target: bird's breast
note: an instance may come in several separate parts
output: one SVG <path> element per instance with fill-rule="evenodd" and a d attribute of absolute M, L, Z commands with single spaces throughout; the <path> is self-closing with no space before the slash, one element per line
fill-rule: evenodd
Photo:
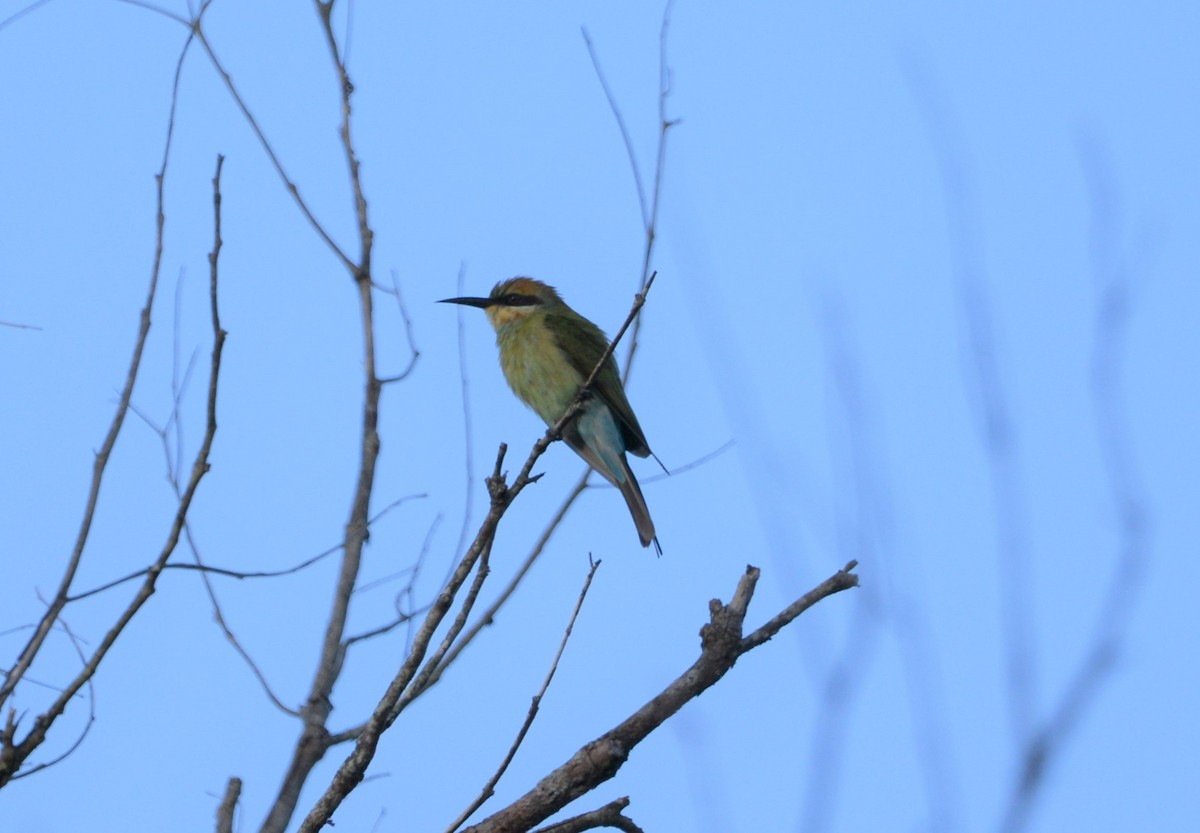
<path fill-rule="evenodd" d="M 540 416 L 547 425 L 553 425 L 565 412 L 584 380 L 579 375 L 563 354 L 552 334 L 534 321 L 527 319 L 496 329 L 502 369 L 511 388 L 520 399 Z"/>

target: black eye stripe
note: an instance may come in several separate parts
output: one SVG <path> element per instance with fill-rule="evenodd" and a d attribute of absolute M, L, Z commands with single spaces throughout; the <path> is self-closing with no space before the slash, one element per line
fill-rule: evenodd
<path fill-rule="evenodd" d="M 540 299 L 535 296 L 513 293 L 509 293 L 501 297 L 500 301 L 507 306 L 533 306 L 541 303 Z"/>

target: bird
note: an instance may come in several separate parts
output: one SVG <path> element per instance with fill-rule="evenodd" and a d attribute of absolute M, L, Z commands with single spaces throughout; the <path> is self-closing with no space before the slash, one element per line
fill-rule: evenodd
<path fill-rule="evenodd" d="M 567 305 L 555 288 L 529 277 L 516 277 L 497 283 L 488 297 L 456 297 L 439 301 L 483 309 L 495 331 L 502 370 L 514 394 L 551 428 L 563 417 L 610 345 L 602 329 Z M 614 357 L 609 353 L 576 415 L 561 431 L 562 439 L 592 467 L 621 492 L 636 526 L 641 544 L 647 548 L 652 542 L 660 556 L 662 552 L 641 488 L 629 465 L 626 452 L 645 459 L 652 453 L 625 393 Z"/>

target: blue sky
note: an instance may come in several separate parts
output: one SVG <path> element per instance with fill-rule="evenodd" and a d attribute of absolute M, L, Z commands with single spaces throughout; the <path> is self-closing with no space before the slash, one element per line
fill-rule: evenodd
<path fill-rule="evenodd" d="M 670 131 L 651 296 L 628 394 L 654 450 L 675 469 L 734 441 L 732 450 L 668 480 L 636 462 L 666 555 L 642 552 L 618 494 L 598 487 L 583 496 L 511 604 L 447 678 L 387 734 L 370 776 L 337 814 L 338 830 L 442 829 L 476 793 L 505 752 L 556 648 L 592 556 L 604 559 L 541 715 L 494 799 L 498 808 L 641 704 L 694 660 L 709 598 L 728 599 L 747 562 L 764 568 L 749 620 L 756 625 L 854 557 L 864 587 L 821 603 L 639 747 L 616 779 L 572 808 L 579 813 L 626 793 L 644 830 L 997 830 L 1010 797 L 1017 758 L 1005 660 L 1006 566 L 1023 553 L 1019 620 L 1031 637 L 1032 725 L 1053 715 L 1089 647 L 1123 542 L 1106 455 L 1113 415 L 1129 465 L 1117 485 L 1143 508 L 1146 528 L 1115 665 L 1053 763 L 1027 830 L 1194 830 L 1200 821 L 1195 607 L 1183 596 L 1197 583 L 1200 253 L 1200 46 L 1195 4 L 700 4 L 679 0 L 668 33 Z M 472 457 L 466 458 L 455 310 L 433 302 L 455 294 L 481 294 L 515 273 L 542 278 L 610 333 L 622 322 L 637 286 L 645 238 L 627 155 L 579 34 L 587 26 L 647 175 L 656 151 L 660 5 L 626 3 L 354 4 L 348 30 L 358 149 L 376 237 L 376 278 L 400 281 L 421 355 L 412 376 L 385 393 L 376 506 L 416 494 L 372 531 L 364 583 L 407 569 L 440 516 L 417 595 L 429 599 L 453 557 L 469 488 L 477 524 L 497 444 L 509 442 L 512 470 L 543 429 L 506 389 L 483 315 L 462 311 Z M 39 328 L 0 327 L 0 536 L 3 565 L 0 653 L 11 657 L 57 581 L 76 534 L 91 469 L 125 373 L 153 255 L 155 185 L 182 27 L 140 7 L 58 0 L 0 28 L 0 320 Z M 190 517 L 205 560 L 240 570 L 281 570 L 335 544 L 347 517 L 356 463 L 362 345 L 352 282 L 299 213 L 205 55 L 193 49 L 184 64 L 167 191 L 163 283 L 135 404 L 156 422 L 170 415 L 172 369 L 198 357 L 182 403 L 185 459 L 200 437 L 208 343 L 206 287 L 214 159 L 224 153 L 221 320 L 228 332 L 213 466 Z M 96 726 L 68 761 L 4 790 L 13 831 L 207 829 L 227 777 L 245 779 L 240 830 L 258 827 L 299 729 L 271 706 L 216 627 L 199 581 L 171 574 L 96 676 Z M 338 92 L 315 15 L 307 5 L 216 1 L 205 20 L 210 39 L 300 190 L 340 245 L 353 245 L 353 210 L 337 136 Z M 217 583 L 226 617 L 287 703 L 305 696 L 329 604 L 332 563 L 280 580 Z M 119 441 L 78 585 L 88 588 L 146 564 L 162 545 L 174 505 L 157 436 L 135 419 Z M 547 475 L 512 507 L 497 539 L 490 590 L 497 593 L 582 469 L 561 445 L 538 464 Z M 400 635 L 357 649 L 335 694 L 334 729 L 359 721 L 404 655 Z M 1125 327 L 1102 355 L 1116 405 L 1098 411 L 1092 385 L 1101 305 L 1113 285 L 1124 294 Z M 985 394 L 998 390 L 1011 434 L 1000 490 L 982 436 Z M 94 645 L 126 598 L 120 589 L 69 611 L 71 629 Z M 403 322 L 391 299 L 379 297 L 382 374 L 408 363 Z M 963 297 L 983 297 L 997 384 L 983 389 Z M 401 579 L 357 595 L 352 631 L 387 621 Z M 67 678 L 78 661 L 60 637 L 35 675 L 49 687 Z M 349 748 L 328 754 L 300 805 L 306 811 Z M 36 711 L 48 689 L 28 688 L 16 705 Z M 846 669 L 847 688 L 828 694 L 835 669 Z M 82 725 L 82 701 L 62 728 Z M 0 21 L 25 6 L 1 2 Z"/>

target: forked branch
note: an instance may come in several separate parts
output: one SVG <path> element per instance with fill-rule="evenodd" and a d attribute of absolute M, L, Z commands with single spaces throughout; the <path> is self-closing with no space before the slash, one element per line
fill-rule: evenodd
<path fill-rule="evenodd" d="M 858 577 L 852 571 L 858 564 L 852 561 L 751 634 L 743 636 L 743 622 L 760 573 L 757 567 L 747 567 L 728 606 L 715 599 L 710 602 L 710 622 L 701 628 L 701 656 L 661 692 L 619 725 L 582 747 L 565 763 L 546 776 L 531 790 L 511 805 L 478 824 L 465 829 L 463 833 L 524 833 L 616 774 L 634 748 L 687 702 L 701 694 L 723 677 L 743 654 L 762 644 L 819 600 L 858 585 Z"/>

